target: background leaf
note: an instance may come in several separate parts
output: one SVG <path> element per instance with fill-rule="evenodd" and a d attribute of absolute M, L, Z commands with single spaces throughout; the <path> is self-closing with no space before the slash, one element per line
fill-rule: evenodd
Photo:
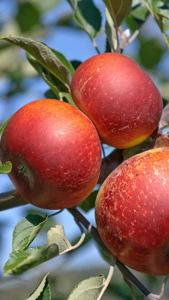
<path fill-rule="evenodd" d="M 105 280 L 104 276 L 101 275 L 101 276 L 92 277 L 88 279 L 81 281 L 75 288 L 70 295 L 67 300 L 97 300 L 98 297 L 101 291 L 104 284 Z"/>
<path fill-rule="evenodd" d="M 50 286 L 48 280 L 48 273 L 42 280 L 36 289 L 26 300 L 51 300 L 51 293 Z"/>
<path fill-rule="evenodd" d="M 22 2 L 22 1 L 18 3 L 18 9 L 16 17 L 17 25 L 18 23 L 21 32 L 24 33 L 31 31 L 35 27 L 39 25 L 40 25 L 40 11 L 38 6 L 30 1 L 26 1 Z"/>
<path fill-rule="evenodd" d="M 73 10 L 74 14 L 74 18 L 76 22 L 83 30 L 87 32 L 92 39 L 96 37 L 97 33 L 100 31 L 101 27 L 101 21 L 102 21 L 100 12 L 92 0 L 68 0 Z"/>
<path fill-rule="evenodd" d="M 98 191 L 94 191 L 80 204 L 80 208 L 84 211 L 87 212 L 95 207 L 95 203 Z"/>
<path fill-rule="evenodd" d="M 167 1 L 151 0 L 143 0 L 143 3 L 147 8 L 155 19 L 161 31 L 165 42 L 167 47 L 169 48 L 169 36 L 167 30 L 166 32 L 166 27 L 165 25 L 166 19 L 169 19 L 169 7 L 166 8 L 168 8 L 166 12 L 165 8 L 163 11 L 163 6 L 165 7 L 167 3 Z"/>

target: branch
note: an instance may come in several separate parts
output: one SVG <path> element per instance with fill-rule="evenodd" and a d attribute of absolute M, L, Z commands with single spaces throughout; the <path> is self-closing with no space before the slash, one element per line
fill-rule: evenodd
<path fill-rule="evenodd" d="M 91 234 L 96 242 L 110 255 L 112 256 L 104 245 L 100 237 L 96 228 L 90 224 L 90 223 L 81 213 L 77 208 L 70 208 L 68 210 L 77 222 L 82 223 L 80 224 L 84 226 L 84 228 L 88 230 L 89 226 Z M 116 264 L 118 268 L 125 278 L 126 278 L 136 287 L 140 290 L 145 297 L 148 297 L 148 299 L 154 299 L 149 297 L 154 296 L 156 296 L 150 292 L 135 276 L 128 268 L 123 265 L 120 261 L 116 260 Z M 114 264 L 114 259 L 113 261 L 113 266 Z"/>
<path fill-rule="evenodd" d="M 131 284 L 138 288 L 147 299 L 151 300 L 155 300 L 160 299 L 164 289 L 164 287 L 162 287 L 162 292 L 158 295 L 152 294 L 135 276 L 129 269 L 118 260 L 117 260 L 110 254 L 105 246 L 102 241 L 99 235 L 97 230 L 85 217 L 77 208 L 69 208 L 68 210 L 74 218 L 77 223 L 82 226 L 88 231 L 90 231 L 90 232 L 94 239 L 103 249 L 107 254 L 112 256 L 112 266 L 116 265 L 125 278 L 131 282 Z M 0 211 L 2 211 L 11 208 L 17 207 L 22 205 L 26 205 L 27 203 L 23 201 L 23 199 L 18 195 L 17 195 L 16 191 L 8 191 L 10 192 L 2 193 L 0 195 Z"/>
<path fill-rule="evenodd" d="M 17 195 L 16 191 L 8 191 L 10 192 L 2 193 L 0 195 L 0 211 L 6 210 L 12 208 L 28 204 L 18 195 Z"/>

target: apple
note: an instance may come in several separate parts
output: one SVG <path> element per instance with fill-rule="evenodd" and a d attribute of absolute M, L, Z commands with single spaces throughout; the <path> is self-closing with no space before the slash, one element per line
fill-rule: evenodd
<path fill-rule="evenodd" d="M 154 275 L 165 275 L 169 274 L 169 148 L 157 148 L 146 151 L 140 154 L 136 155 L 125 161 L 110 174 L 104 182 L 98 194 L 96 202 L 96 221 L 98 230 L 101 238 L 109 251 L 124 264 L 138 271 Z"/>
<path fill-rule="evenodd" d="M 0 147 L 1 149 L 1 157 L 3 161 L 10 160 L 13 166 L 11 175 L 10 176 L 15 186 L 18 193 L 28 202 L 42 208 L 51 209 L 59 209 L 68 208 L 77 205 L 89 195 L 96 184 L 99 177 L 101 162 L 101 148 L 98 134 L 92 122 L 80 111 L 76 108 L 66 103 L 58 101 L 54 99 L 44 99 L 32 102 L 24 106 L 13 115 L 3 133 Z"/>
<path fill-rule="evenodd" d="M 150 136 L 157 127 L 159 122 L 162 111 L 162 100 L 158 90 L 148 75 L 131 59 L 124 55 L 116 53 L 104 53 L 91 57 L 80 65 L 75 72 L 71 84 L 71 91 L 73 99 L 76 104 L 94 123 L 102 140 L 109 145 L 122 149 L 131 147 L 140 143 Z"/>

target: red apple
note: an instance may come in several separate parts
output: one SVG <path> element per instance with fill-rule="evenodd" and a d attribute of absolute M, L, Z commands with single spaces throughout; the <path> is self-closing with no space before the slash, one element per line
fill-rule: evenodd
<path fill-rule="evenodd" d="M 100 173 L 101 157 L 101 150 L 99 138 L 96 129 L 90 120 L 80 111 L 76 108 L 66 103 L 50 99 L 42 99 L 28 104 L 23 107 L 14 114 L 10 120 L 3 134 L 1 144 L 1 156 L 3 160 L 10 160 L 13 165 L 12 172 L 10 176 L 19 194 L 27 201 L 39 207 L 50 209 L 61 209 L 71 207 L 77 205 L 88 196 L 97 182 Z"/>
<path fill-rule="evenodd" d="M 105 181 L 102 186 L 97 197 L 96 206 L 96 217 L 97 227 L 101 238 L 111 253 L 123 263 L 132 268 L 139 271 L 154 275 L 165 275 L 169 274 L 169 148 L 159 148 L 147 151 L 132 157 L 121 164 L 117 169 L 113 171 Z"/>
<path fill-rule="evenodd" d="M 72 80 L 71 87 L 72 96 L 75 102 L 78 106 L 94 123 L 103 141 L 108 144 L 118 148 L 128 148 L 140 143 L 148 137 L 158 127 L 158 123 L 162 112 L 162 100 L 158 90 L 150 78 L 135 62 L 125 55 L 114 53 L 104 53 L 90 58 L 79 66 L 75 72 Z"/>

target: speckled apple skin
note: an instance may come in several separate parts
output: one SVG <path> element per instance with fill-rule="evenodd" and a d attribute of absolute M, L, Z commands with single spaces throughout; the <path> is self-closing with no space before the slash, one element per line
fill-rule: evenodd
<path fill-rule="evenodd" d="M 97 182 L 100 173 L 101 157 L 101 150 L 99 137 L 95 128 L 91 121 L 80 111 L 76 108 L 66 103 L 50 99 L 42 99 L 28 104 L 23 107 L 14 114 L 10 120 L 3 134 L 1 142 L 1 156 L 3 160 L 9 160 L 13 163 L 12 172 L 10 176 L 18 192 L 25 200 L 39 207 L 50 209 L 61 209 L 71 207 L 77 205 L 89 195 Z"/>
<path fill-rule="evenodd" d="M 154 275 L 165 275 L 169 274 L 169 148 L 158 148 L 136 155 L 122 163 L 117 169 L 110 174 L 103 184 L 99 192 L 96 203 L 96 221 L 98 230 L 101 238 L 110 252 L 126 265 L 138 271 Z"/>
<path fill-rule="evenodd" d="M 125 55 L 114 53 L 103 53 L 90 58 L 80 65 L 75 72 L 71 84 L 71 90 L 73 99 L 78 106 L 94 123 L 103 141 L 108 144 L 118 148 L 128 148 L 140 143 L 148 137 L 158 127 L 158 123 L 162 112 L 162 100 L 158 90 L 148 75 L 131 59 Z"/>

